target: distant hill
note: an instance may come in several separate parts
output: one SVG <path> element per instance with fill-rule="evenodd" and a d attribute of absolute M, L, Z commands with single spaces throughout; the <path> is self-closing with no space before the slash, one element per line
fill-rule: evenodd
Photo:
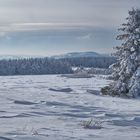
<path fill-rule="evenodd" d="M 73 53 L 68 53 L 60 55 L 57 55 L 49 57 L 48 58 L 62 59 L 65 58 L 78 58 L 87 57 L 85 58 L 89 57 L 91 58 L 94 57 L 109 57 L 112 55 L 106 54 L 101 54 L 94 52 L 71 52 Z M 30 58 L 44 58 L 45 56 L 30 55 L 0 55 L 0 60 L 7 59 L 5 60 L 13 59 L 11 60 L 15 59 L 19 59 Z"/>
<path fill-rule="evenodd" d="M 58 59 L 67 58 L 75 58 L 88 57 L 109 57 L 110 55 L 105 54 L 101 54 L 94 52 L 71 52 L 73 53 L 68 53 L 61 55 L 52 56 L 52 58 Z"/>
<path fill-rule="evenodd" d="M 4 60 L 3 59 L 7 60 L 12 59 L 10 60 L 18 59 L 31 58 L 42 58 L 42 56 L 37 56 L 23 55 L 0 55 L 0 60 Z"/>
<path fill-rule="evenodd" d="M 22 56 L 10 55 L 0 55 L 0 60 L 7 59 L 5 60 L 12 59 L 19 59 L 24 58 Z"/>

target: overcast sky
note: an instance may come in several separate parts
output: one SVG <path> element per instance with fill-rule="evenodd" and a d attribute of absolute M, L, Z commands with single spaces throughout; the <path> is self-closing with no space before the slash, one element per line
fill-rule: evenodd
<path fill-rule="evenodd" d="M 102 53 L 108 53 L 112 52 L 112 48 L 118 43 L 115 39 L 117 33 L 117 28 L 124 22 L 128 12 L 133 7 L 139 8 L 140 0 L 0 0 L 0 54 L 13 54 L 18 55 L 22 54 L 31 55 L 44 55 L 48 56 L 57 54 L 61 54 L 66 52 L 83 51 L 94 51 Z"/>

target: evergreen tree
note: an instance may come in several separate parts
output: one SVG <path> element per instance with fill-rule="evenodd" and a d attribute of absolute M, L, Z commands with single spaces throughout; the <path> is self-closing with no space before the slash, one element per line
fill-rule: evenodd
<path fill-rule="evenodd" d="M 126 24 L 122 24 L 122 27 L 118 30 L 124 33 L 122 34 L 117 36 L 117 39 L 122 41 L 123 42 L 121 45 L 121 46 L 116 47 L 117 50 L 115 54 L 117 57 L 117 63 L 115 63 L 112 67 L 114 71 L 113 75 L 112 75 L 115 81 L 114 83 L 113 83 L 109 86 L 102 89 L 101 92 L 104 94 L 116 95 L 121 96 L 135 97 L 140 96 L 140 9 L 131 9 L 133 10 L 129 11 L 129 15 L 127 19 L 126 17 L 127 22 Z"/>

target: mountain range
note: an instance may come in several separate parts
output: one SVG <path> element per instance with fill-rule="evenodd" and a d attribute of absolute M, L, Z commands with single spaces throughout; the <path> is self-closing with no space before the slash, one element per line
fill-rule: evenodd
<path fill-rule="evenodd" d="M 50 58 L 60 59 L 65 58 L 72 58 L 87 57 L 108 57 L 111 55 L 107 54 L 100 54 L 96 52 L 70 52 L 72 53 L 68 53 L 60 55 L 51 56 Z M 0 55 L 0 60 L 7 59 L 5 60 L 12 59 L 16 59 L 31 58 L 41 58 L 46 56 L 42 56 L 30 55 Z"/>
<path fill-rule="evenodd" d="M 111 55 L 107 54 L 100 54 L 96 52 L 71 52 L 73 53 L 68 53 L 60 55 L 53 56 L 51 57 L 57 59 L 68 58 L 73 58 L 86 57 L 108 57 Z"/>

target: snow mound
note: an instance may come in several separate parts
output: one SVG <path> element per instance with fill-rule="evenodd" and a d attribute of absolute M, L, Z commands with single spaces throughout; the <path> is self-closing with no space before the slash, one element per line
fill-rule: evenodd
<path fill-rule="evenodd" d="M 13 102 L 16 104 L 27 105 L 31 105 L 38 104 L 33 102 L 28 101 L 24 101 L 16 100 Z"/>
<path fill-rule="evenodd" d="M 57 89 L 53 88 L 49 88 L 50 91 L 61 92 L 71 92 L 74 91 L 70 88 L 55 88 Z"/>

